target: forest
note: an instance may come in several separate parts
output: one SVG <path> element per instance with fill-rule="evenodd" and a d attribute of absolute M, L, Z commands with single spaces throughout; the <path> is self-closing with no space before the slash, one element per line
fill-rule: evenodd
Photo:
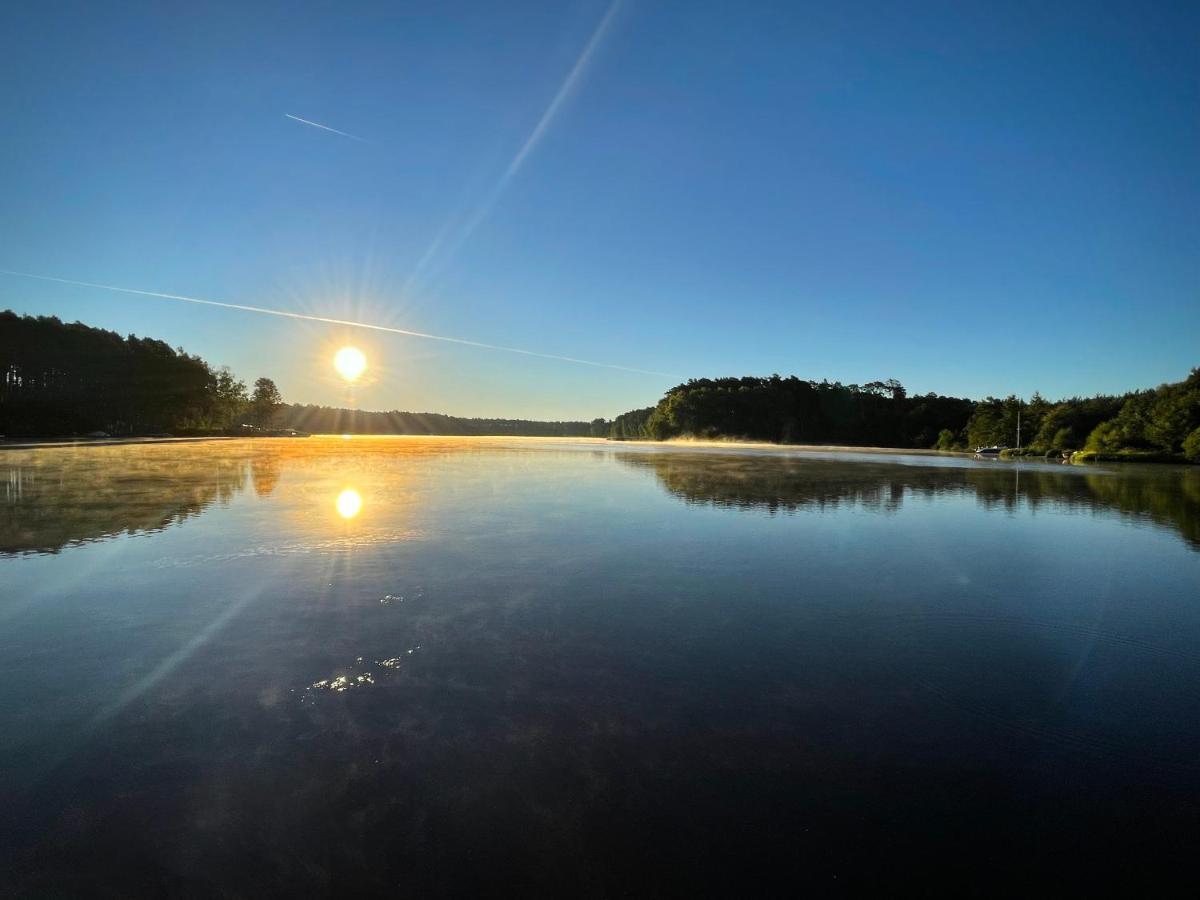
<path fill-rule="evenodd" d="M 1070 450 L 1078 451 L 1076 459 L 1187 460 L 1200 463 L 1200 368 L 1193 368 L 1184 380 L 1119 395 L 1100 395 L 1049 401 L 1035 393 L 1028 402 L 1013 396 L 1001 399 L 989 397 L 977 403 L 964 432 L 939 437 L 938 447 L 965 443 L 967 447 L 999 445 L 1020 446 L 1020 455 L 1057 455 Z"/>
<path fill-rule="evenodd" d="M 211 435 L 257 433 L 287 429 L 327 433 L 459 435 L 607 436 L 607 422 L 600 431 L 593 423 L 460 418 L 433 413 L 376 412 L 285 404 L 273 380 L 260 376 L 251 389 L 226 368 L 214 368 L 200 358 L 158 340 L 128 336 L 51 317 L 20 316 L 11 311 L 0 311 L 0 437 L 47 437 L 103 433 L 109 435 Z"/>
<path fill-rule="evenodd" d="M 837 444 L 910 448 L 934 446 L 942 431 L 963 432 L 973 414 L 974 402 L 968 399 L 937 395 L 909 396 L 901 384 L 893 380 L 862 385 L 807 381 L 791 376 L 773 375 L 767 378 L 751 377 L 690 380 L 669 390 L 656 406 L 628 412 L 612 421 L 609 436 L 614 439 L 729 438 L 792 444 Z"/>
<path fill-rule="evenodd" d="M 253 394 L 227 369 L 214 369 L 200 358 L 152 338 L 127 337 L 79 323 L 64 323 L 55 317 L 20 316 L 10 311 L 0 311 L 0 434 L 10 436 L 61 436 L 102 432 L 112 435 L 219 433 L 246 422 L 269 425 L 281 401 L 271 380 L 259 378 Z"/>
<path fill-rule="evenodd" d="M 614 440 L 687 438 L 755 440 L 788 444 L 821 444 L 962 450 L 983 446 L 1019 447 L 1024 455 L 1059 455 L 1067 451 L 1080 451 L 1080 459 L 1185 459 L 1200 463 L 1200 369 L 1193 369 L 1185 380 L 1120 395 L 1100 395 L 1049 401 L 1035 393 L 1031 399 L 988 397 L 980 401 L 934 394 L 910 395 L 895 379 L 862 385 L 807 381 L 793 377 L 694 379 L 668 390 L 656 406 L 626 412 L 609 423 L 608 436 Z"/>

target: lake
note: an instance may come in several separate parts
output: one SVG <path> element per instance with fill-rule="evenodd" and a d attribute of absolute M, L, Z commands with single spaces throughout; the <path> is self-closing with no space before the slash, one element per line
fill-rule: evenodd
<path fill-rule="evenodd" d="M 0 451 L 0 864 L 8 892 L 23 896 L 400 894 L 416 896 L 753 894 L 769 875 L 821 893 L 910 882 L 960 894 L 1013 883 L 1040 890 L 1193 874 L 1200 827 L 1200 468 L 1092 467 L 932 456 L 640 445 L 562 439 L 319 438 Z"/>

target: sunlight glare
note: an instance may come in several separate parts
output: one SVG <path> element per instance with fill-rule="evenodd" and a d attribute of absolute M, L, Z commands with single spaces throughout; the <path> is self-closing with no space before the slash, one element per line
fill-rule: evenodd
<path fill-rule="evenodd" d="M 358 379 L 366 369 L 367 365 L 366 357 L 357 347 L 347 346 L 338 350 L 334 358 L 334 367 L 346 381 L 352 382 Z"/>
<path fill-rule="evenodd" d="M 338 496 L 336 502 L 336 508 L 338 513 L 342 518 L 347 520 L 352 519 L 358 515 L 362 507 L 362 498 L 358 491 L 352 488 L 345 488 Z"/>

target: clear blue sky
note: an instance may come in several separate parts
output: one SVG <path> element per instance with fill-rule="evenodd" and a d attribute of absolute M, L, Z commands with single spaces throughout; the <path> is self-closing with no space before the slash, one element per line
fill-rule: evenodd
<path fill-rule="evenodd" d="M 896 377 L 917 393 L 1058 395 L 1115 391 L 1179 379 L 1200 362 L 1200 11 L 1198 3 L 748 3 L 646 2 L 435 3 L 5 4 L 0 14 L 0 268 L 342 318 L 676 374 L 673 379 L 0 275 L 0 306 L 166 339 L 250 379 L 270 374 L 289 400 L 481 415 L 590 418 L 650 404 L 684 377 L 779 373 L 856 382 Z M 327 363 L 338 343 L 353 341 L 369 354 L 373 381 L 348 397 Z M 294 121 L 287 113 L 364 138 L 359 140 Z"/>

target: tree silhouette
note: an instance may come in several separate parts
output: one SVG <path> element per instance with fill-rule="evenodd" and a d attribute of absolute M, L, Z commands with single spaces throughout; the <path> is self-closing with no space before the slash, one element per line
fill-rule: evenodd
<path fill-rule="evenodd" d="M 283 406 L 283 397 L 272 379 L 260 376 L 255 382 L 249 405 L 249 415 L 251 423 L 261 428 L 271 428 L 276 424 Z"/>

